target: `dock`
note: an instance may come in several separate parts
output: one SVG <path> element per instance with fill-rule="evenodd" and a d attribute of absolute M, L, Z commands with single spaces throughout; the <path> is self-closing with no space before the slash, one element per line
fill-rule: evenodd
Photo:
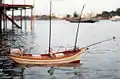
<path fill-rule="evenodd" d="M 9 20 L 12 24 L 12 30 L 14 30 L 14 28 L 22 29 L 23 28 L 22 24 L 23 26 L 23 10 L 24 12 L 24 18 L 26 15 L 26 10 L 29 9 L 31 10 L 31 30 L 32 28 L 33 13 L 33 10 L 34 6 L 33 5 L 21 4 L 4 4 L 2 0 L 0 0 L 0 33 L 1 35 L 3 31 L 7 30 L 7 21 Z M 20 24 L 17 24 L 14 19 L 15 15 L 14 17 L 15 13 L 15 11 L 21 11 L 19 12 L 20 20 Z M 9 11 L 11 11 L 11 16 L 9 15 L 7 15 L 8 10 Z M 25 25 L 24 27 L 26 28 L 26 19 L 24 19 L 25 23 L 24 21 Z M 3 20 L 3 24 L 2 22 Z"/>
<path fill-rule="evenodd" d="M 9 32 L 7 33 L 8 28 L 9 30 L 8 25 L 11 27 L 10 30 L 10 31 L 13 30 L 11 31 L 17 30 L 14 28 L 21 29 L 22 31 L 23 27 L 25 28 L 26 28 L 27 24 L 26 19 L 22 17 L 26 17 L 27 10 L 26 12 L 26 10 L 30 9 L 31 13 L 28 14 L 31 14 L 30 18 L 31 22 L 31 26 L 30 26 L 32 30 L 33 18 L 33 10 L 34 6 L 33 5 L 25 4 L 7 4 L 2 1 L 4 0 L 0 0 L 0 79 L 13 79 L 13 76 L 10 75 L 12 74 L 8 72 L 12 72 L 13 74 L 15 66 L 14 65 L 12 61 L 11 63 L 11 60 L 7 57 L 7 53 L 6 53 L 10 46 L 9 45 L 5 45 L 7 44 L 2 42 L 5 40 L 7 40 L 7 34 L 9 37 L 8 33 L 9 35 Z M 19 20 L 20 21 L 19 24 L 15 21 L 15 18 L 14 20 L 16 13 L 15 15 L 15 11 L 16 11 L 20 12 L 16 14 L 20 17 Z M 20 71 L 16 77 L 22 79 L 23 79 L 22 76 L 23 78 L 23 74 L 19 74 L 22 72 Z M 9 12 L 10 12 L 10 14 L 6 13 Z M 25 23 L 24 26 L 23 26 L 23 23 Z M 14 36 L 14 31 L 13 34 Z"/>

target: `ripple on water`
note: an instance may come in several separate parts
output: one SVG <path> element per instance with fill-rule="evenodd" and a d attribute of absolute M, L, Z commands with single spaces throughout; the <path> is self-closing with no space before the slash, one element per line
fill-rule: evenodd
<path fill-rule="evenodd" d="M 7 59 L 5 59 L 0 57 L 0 67 L 0 78 L 6 79 L 4 78 L 8 79 L 12 77 L 14 79 L 16 78 L 21 79 L 67 79 L 120 79 L 120 74 L 119 76 L 120 70 L 120 60 L 120 39 L 116 39 L 116 41 L 112 41 L 104 43 L 94 46 L 90 48 L 90 52 L 88 52 L 85 56 L 81 57 L 81 61 L 82 65 L 79 66 L 81 67 L 71 68 L 61 68 L 41 67 L 25 67 L 25 68 L 17 66 L 12 65 L 8 62 L 4 62 L 4 68 L 3 65 L 3 61 Z M 15 34 L 9 33 L 2 43 L 7 44 L 5 45 L 12 48 L 16 48 L 20 47 L 26 50 L 25 54 L 26 53 L 40 54 L 40 52 L 43 52 L 44 53 L 46 48 L 48 48 L 48 32 L 45 30 L 48 30 L 48 21 L 37 21 L 36 24 L 34 33 L 26 32 L 23 31 L 22 34 L 18 32 Z M 80 38 L 78 42 L 78 45 L 83 46 L 91 44 L 102 40 L 112 38 L 110 37 L 116 36 L 120 37 L 120 33 L 119 28 L 120 22 L 114 23 L 107 21 L 101 21 L 95 24 L 81 24 L 80 32 L 79 36 Z M 52 27 L 53 25 L 52 36 L 52 46 L 61 45 L 67 46 L 68 44 L 71 46 L 72 46 L 74 42 L 73 41 L 75 36 L 76 30 L 76 24 L 67 23 L 66 21 L 53 21 Z M 1 38 L 0 40 L 1 42 Z"/>

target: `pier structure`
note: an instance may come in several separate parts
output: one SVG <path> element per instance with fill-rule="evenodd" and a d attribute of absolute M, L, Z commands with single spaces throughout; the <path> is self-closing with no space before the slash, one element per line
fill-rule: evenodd
<path fill-rule="evenodd" d="M 25 22 L 24 21 L 25 25 L 24 23 L 26 29 L 26 11 L 27 9 L 31 9 L 31 19 L 30 17 L 31 21 L 31 27 L 30 27 L 32 30 L 33 21 L 32 23 L 33 17 L 33 10 L 34 6 L 33 5 L 21 4 L 4 4 L 2 0 L 0 0 L 0 35 L 3 31 L 4 29 L 4 31 L 7 30 L 7 20 L 9 20 L 12 24 L 12 30 L 14 30 L 14 26 L 15 27 L 19 29 L 22 29 L 23 28 L 22 24 L 23 26 L 23 18 Z M 13 11 L 18 11 L 19 10 L 20 11 L 19 15 L 20 19 L 18 20 L 20 20 L 20 24 L 17 24 L 14 19 L 15 12 Z M 7 15 L 7 11 L 11 11 L 12 12 L 11 16 Z M 23 10 L 25 14 L 24 15 L 23 17 Z M 3 24 L 2 22 L 3 20 Z"/>

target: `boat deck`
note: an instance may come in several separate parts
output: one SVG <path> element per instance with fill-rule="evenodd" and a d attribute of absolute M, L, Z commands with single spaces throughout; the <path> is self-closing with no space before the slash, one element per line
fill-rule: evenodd
<path fill-rule="evenodd" d="M 25 54 L 22 56 L 27 57 L 29 58 L 30 57 L 31 58 L 35 58 L 48 59 L 56 59 L 68 57 L 73 55 L 77 53 L 77 51 L 66 51 L 62 52 L 54 53 L 52 57 L 48 54 L 40 54 L 36 55 L 30 54 Z"/>

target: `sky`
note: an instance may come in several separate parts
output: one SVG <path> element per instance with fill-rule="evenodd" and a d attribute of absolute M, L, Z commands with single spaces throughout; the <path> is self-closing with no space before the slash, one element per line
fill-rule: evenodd
<path fill-rule="evenodd" d="M 77 13 L 80 13 L 83 5 L 85 4 L 85 9 L 84 7 L 83 13 L 101 13 L 102 11 L 106 11 L 117 10 L 115 9 L 120 8 L 120 0 L 52 0 L 52 13 L 54 13 L 54 14 L 59 16 L 63 16 L 67 14 L 73 14 L 75 10 Z M 49 8 L 50 0 L 35 0 L 35 3 L 34 0 L 25 0 L 25 3 L 28 4 L 35 4 L 34 9 L 34 14 L 38 15 L 42 15 L 44 14 L 48 15 L 49 13 Z M 13 0 L 15 4 L 24 4 L 24 0 Z M 5 0 L 5 3 L 9 4 L 10 3 L 11 5 L 12 1 L 12 0 Z"/>

